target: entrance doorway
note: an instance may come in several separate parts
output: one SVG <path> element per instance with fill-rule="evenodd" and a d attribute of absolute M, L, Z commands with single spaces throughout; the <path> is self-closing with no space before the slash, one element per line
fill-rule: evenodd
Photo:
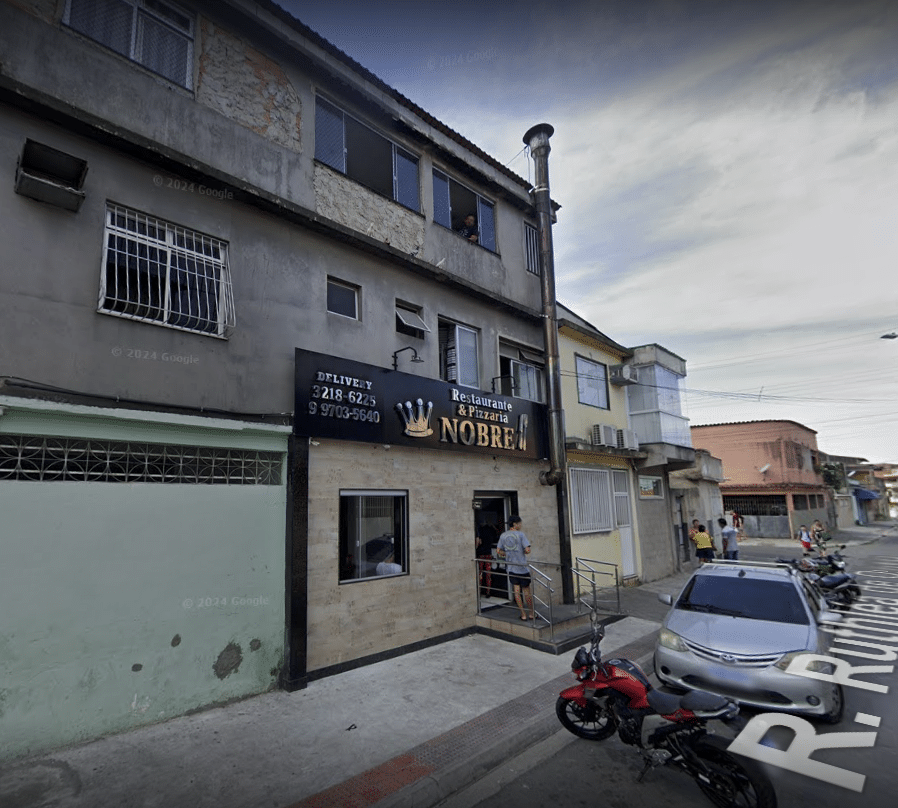
<path fill-rule="evenodd" d="M 517 494 L 512 492 L 474 492 L 474 516 L 475 556 L 484 560 L 478 564 L 479 594 L 482 608 L 506 603 L 511 599 L 508 580 L 504 565 L 497 564 L 496 545 L 501 534 L 507 527 L 507 519 L 517 509 Z"/>

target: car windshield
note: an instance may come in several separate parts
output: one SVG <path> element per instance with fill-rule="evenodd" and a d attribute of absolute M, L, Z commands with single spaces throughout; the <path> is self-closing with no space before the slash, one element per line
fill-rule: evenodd
<path fill-rule="evenodd" d="M 680 609 L 741 617 L 751 619 L 806 625 L 810 622 L 798 591 L 791 582 L 753 579 L 749 577 L 739 577 L 704 575 L 693 577 L 675 605 Z"/>

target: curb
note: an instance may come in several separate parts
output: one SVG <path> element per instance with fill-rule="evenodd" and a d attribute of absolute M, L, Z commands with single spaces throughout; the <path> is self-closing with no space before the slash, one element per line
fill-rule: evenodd
<path fill-rule="evenodd" d="M 522 753 L 562 730 L 555 713 L 554 706 L 556 694 L 573 683 L 569 672 L 504 705 L 445 734 L 443 739 L 456 733 L 460 736 L 470 731 L 470 727 L 481 720 L 488 725 L 492 714 L 518 702 L 526 702 L 536 698 L 545 699 L 546 706 L 520 725 L 513 733 L 496 736 L 486 745 L 474 745 L 463 758 L 433 772 L 370 805 L 370 808 L 433 808 Z M 602 657 L 626 656 L 644 669 L 652 659 L 657 631 L 653 631 L 634 641 L 604 653 Z M 644 650 L 648 644 L 652 650 Z"/>

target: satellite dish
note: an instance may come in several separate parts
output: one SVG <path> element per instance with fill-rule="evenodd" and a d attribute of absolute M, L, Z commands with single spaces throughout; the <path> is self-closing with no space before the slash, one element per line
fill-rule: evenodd
<path fill-rule="evenodd" d="M 770 468 L 770 464 L 765 465 L 759 469 L 759 472 L 763 474 L 767 472 Z"/>

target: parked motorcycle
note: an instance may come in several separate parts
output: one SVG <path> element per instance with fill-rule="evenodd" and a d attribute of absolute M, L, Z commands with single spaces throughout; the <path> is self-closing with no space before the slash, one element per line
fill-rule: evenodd
<path fill-rule="evenodd" d="M 777 802 L 773 786 L 766 774 L 752 761 L 739 759 L 727 752 L 729 741 L 715 734 L 709 724 L 717 720 L 738 730 L 739 708 L 734 701 L 710 693 L 694 690 L 682 695 L 663 693 L 654 688 L 638 665 L 626 659 L 602 661 L 598 645 L 605 634 L 594 614 L 592 643 L 589 651 L 581 646 L 570 665 L 579 683 L 561 692 L 556 703 L 556 713 L 563 726 L 579 737 L 597 741 L 605 740 L 616 733 L 624 743 L 638 747 L 645 764 L 636 781 L 641 781 L 649 769 L 664 765 L 672 766 L 691 776 L 705 795 L 720 808 L 776 808 Z"/>
<path fill-rule="evenodd" d="M 804 573 L 806 578 L 819 588 L 825 600 L 830 607 L 847 609 L 863 594 L 854 574 L 845 571 L 845 563 L 840 553 L 836 552 L 823 558 L 817 559 L 804 558 L 799 561 L 795 559 L 786 559 L 778 558 L 776 562 L 789 564 Z"/>

